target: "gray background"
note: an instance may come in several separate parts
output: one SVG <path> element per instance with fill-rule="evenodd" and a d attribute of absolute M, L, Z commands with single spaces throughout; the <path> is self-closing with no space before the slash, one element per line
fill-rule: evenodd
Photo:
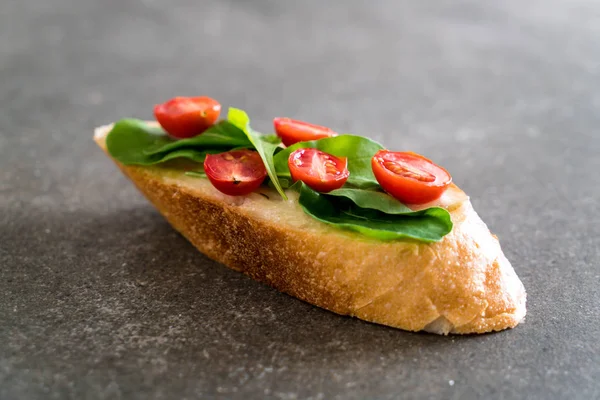
<path fill-rule="evenodd" d="M 0 15 L 0 399 L 10 399 L 340 398 L 479 398 L 600 399 L 599 368 L 600 158 L 600 5 L 592 1 L 317 1 L 1 0 Z M 373 137 L 392 148 L 420 151 L 450 170 L 502 244 L 529 293 L 527 321 L 514 330 L 485 336 L 449 337 L 408 333 L 343 317 L 315 308 L 264 286 L 207 259 L 171 229 L 91 141 L 92 127 L 128 116 L 151 118 L 151 105 L 178 94 L 207 94 L 248 111 L 258 129 L 268 131 L 273 116 L 290 116 Z"/>

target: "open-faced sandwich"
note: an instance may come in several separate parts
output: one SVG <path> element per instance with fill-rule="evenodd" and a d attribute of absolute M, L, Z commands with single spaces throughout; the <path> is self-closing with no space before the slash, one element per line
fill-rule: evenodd
<path fill-rule="evenodd" d="M 499 243 L 473 209 L 468 197 L 454 184 L 448 172 L 425 157 L 411 152 L 392 151 L 365 137 L 336 133 L 328 128 L 286 118 L 274 118 L 274 135 L 263 135 L 252 129 L 247 113 L 231 107 L 225 119 L 219 120 L 221 105 L 209 97 L 178 97 L 154 108 L 157 123 L 127 119 L 96 129 L 95 140 L 174 227 L 202 252 L 209 257 L 293 296 L 334 312 L 411 331 L 426 331 L 441 334 L 483 333 L 515 327 L 525 316 L 526 293 L 522 284 L 501 249 Z"/>

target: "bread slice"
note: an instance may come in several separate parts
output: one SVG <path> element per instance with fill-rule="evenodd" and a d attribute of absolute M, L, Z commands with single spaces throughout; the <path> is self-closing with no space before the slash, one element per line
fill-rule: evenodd
<path fill-rule="evenodd" d="M 231 197 L 218 192 L 207 179 L 187 177 L 176 161 L 148 167 L 122 165 L 116 162 L 123 172 L 174 227 L 205 255 L 233 269 L 300 299 L 333 312 L 410 331 L 426 331 L 439 334 L 462 334 L 490 332 L 515 327 L 525 316 L 526 293 L 522 284 L 501 249 L 498 241 L 479 217 L 464 193 L 455 186 L 451 187 L 439 202 L 450 211 L 454 226 L 453 230 L 439 242 L 430 244 L 410 241 L 381 241 L 368 238 L 354 232 L 337 229 L 313 219 L 303 212 L 294 193 L 289 193 L 289 200 L 285 201 L 275 192 L 265 188 L 247 196 Z M 105 138 L 111 126 L 96 129 L 95 140 L 106 152 Z"/>

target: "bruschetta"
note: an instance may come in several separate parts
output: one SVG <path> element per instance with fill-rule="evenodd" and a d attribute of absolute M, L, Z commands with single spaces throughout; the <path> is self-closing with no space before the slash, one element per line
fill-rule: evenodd
<path fill-rule="evenodd" d="M 178 231 L 206 256 L 290 295 L 330 311 L 405 330 L 449 334 L 485 333 L 515 327 L 526 315 L 526 291 L 502 251 L 499 242 L 476 213 L 467 195 L 453 183 L 447 171 L 421 155 L 408 152 L 394 152 L 375 142 L 357 135 L 341 135 L 328 128 L 286 118 L 274 118 L 274 135 L 263 135 L 252 129 L 247 114 L 232 107 L 225 118 L 220 120 L 220 103 L 206 97 L 176 98 L 155 107 L 156 122 L 127 119 L 95 129 L 95 141 L 169 222 Z"/>

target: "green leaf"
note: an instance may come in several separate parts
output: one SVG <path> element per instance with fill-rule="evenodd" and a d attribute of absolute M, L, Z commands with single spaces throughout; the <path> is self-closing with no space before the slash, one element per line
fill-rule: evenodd
<path fill-rule="evenodd" d="M 260 155 L 265 165 L 268 174 L 272 183 L 283 199 L 287 200 L 287 197 L 280 184 L 274 166 L 274 155 L 275 151 L 278 147 L 278 144 L 270 142 L 268 138 L 253 130 L 250 126 L 250 121 L 246 112 L 242 110 L 233 107 L 229 109 L 227 120 L 231 123 L 243 131 L 249 140 Z"/>
<path fill-rule="evenodd" d="M 299 203 L 307 214 L 320 221 L 340 228 L 352 230 L 369 237 L 381 240 L 410 239 L 427 242 L 434 242 L 440 240 L 451 231 L 453 226 L 449 212 L 442 208 L 436 207 L 419 211 L 403 210 L 404 205 L 394 205 L 379 195 L 380 193 L 371 191 L 361 194 L 355 192 L 337 193 L 332 195 L 319 193 L 302 184 L 300 188 Z M 355 202 L 355 198 L 358 203 L 369 206 L 362 207 Z"/>
<path fill-rule="evenodd" d="M 341 135 L 335 137 L 322 139 L 314 141 L 301 142 L 287 148 L 275 155 L 274 160 L 275 168 L 278 176 L 284 178 L 291 178 L 288 165 L 288 159 L 290 154 L 294 151 L 300 148 L 315 148 L 324 152 L 340 157 L 347 157 L 348 161 L 348 169 L 350 173 L 347 184 L 360 188 L 373 188 L 378 187 L 378 183 L 373 174 L 371 164 L 371 159 L 378 150 L 383 149 L 383 146 L 373 140 L 359 136 L 351 135 Z"/>
<path fill-rule="evenodd" d="M 201 134 L 192 138 L 175 140 L 166 135 L 164 136 L 153 145 L 144 149 L 145 154 L 151 154 L 164 153 L 183 148 L 222 148 L 226 151 L 232 148 L 251 148 L 252 144 L 248 139 L 244 132 L 230 122 L 224 120 L 217 123 L 209 128 Z"/>
<path fill-rule="evenodd" d="M 207 178 L 206 172 L 203 170 L 201 171 L 186 171 L 184 175 L 198 178 Z"/>
<path fill-rule="evenodd" d="M 281 144 L 281 138 L 275 134 L 271 134 L 269 135 L 263 135 L 262 138 L 265 141 L 274 144 L 278 145 Z"/>
<path fill-rule="evenodd" d="M 135 164 L 140 165 L 150 165 L 181 157 L 190 159 L 199 162 L 203 162 L 207 153 L 216 151 L 216 149 L 177 148 L 173 151 L 147 154 L 146 149 L 156 147 L 160 144 L 164 145 L 173 141 L 164 132 L 160 127 L 149 125 L 143 121 L 132 119 L 125 119 L 116 123 L 106 139 L 106 145 L 111 156 L 120 162 L 127 165 Z"/>
<path fill-rule="evenodd" d="M 409 214 L 414 213 L 411 209 L 393 197 L 386 193 L 381 191 L 360 189 L 356 188 L 349 188 L 345 187 L 327 193 L 327 196 L 335 196 L 348 198 L 358 206 L 362 208 L 378 210 L 387 214 Z"/>

